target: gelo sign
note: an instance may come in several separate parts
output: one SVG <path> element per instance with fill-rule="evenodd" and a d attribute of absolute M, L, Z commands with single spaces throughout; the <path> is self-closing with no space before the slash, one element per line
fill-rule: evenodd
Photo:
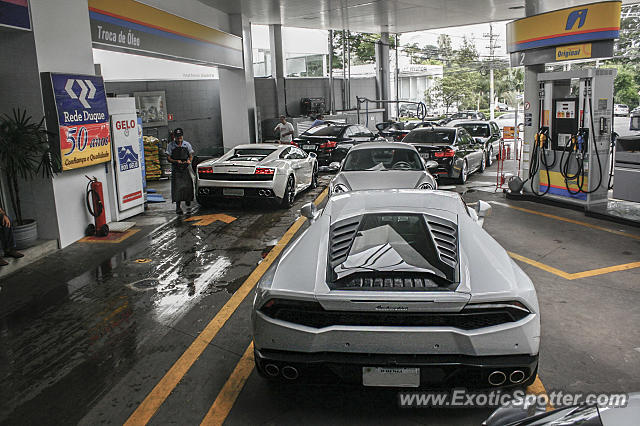
<path fill-rule="evenodd" d="M 103 81 L 101 77 L 60 74 L 51 74 L 51 79 L 54 95 L 60 139 L 60 147 L 62 166 L 62 170 L 67 170 L 79 168 L 110 161 L 111 157 L 111 144 L 109 128 L 109 118 Z"/>

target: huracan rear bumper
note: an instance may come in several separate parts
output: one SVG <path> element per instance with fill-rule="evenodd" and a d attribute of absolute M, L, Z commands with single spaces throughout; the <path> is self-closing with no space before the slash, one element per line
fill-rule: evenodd
<path fill-rule="evenodd" d="M 307 353 L 333 352 L 379 354 L 436 355 L 496 356 L 511 355 L 537 355 L 539 350 L 540 323 L 538 314 L 531 314 L 519 321 L 469 330 L 464 330 L 453 327 L 427 327 L 334 326 L 315 328 L 270 318 L 260 311 L 254 311 L 252 316 L 255 347 L 259 349 L 268 349 Z"/>
<path fill-rule="evenodd" d="M 372 367 L 411 368 L 420 368 L 420 388 L 435 389 L 451 389 L 456 388 L 479 389 L 502 388 L 530 385 L 535 379 L 539 355 L 474 356 L 448 355 L 406 355 L 355 353 L 308 353 L 263 349 L 254 349 L 254 355 L 258 373 L 270 379 L 291 382 L 292 378 L 285 378 L 281 373 L 285 367 L 294 367 L 296 374 L 295 382 L 309 383 L 362 385 L 363 368 Z M 496 372 L 503 372 L 505 381 L 498 385 L 491 385 L 489 377 Z M 278 374 L 267 374 L 265 366 L 277 367 Z M 516 384 L 510 378 L 518 379 Z"/>

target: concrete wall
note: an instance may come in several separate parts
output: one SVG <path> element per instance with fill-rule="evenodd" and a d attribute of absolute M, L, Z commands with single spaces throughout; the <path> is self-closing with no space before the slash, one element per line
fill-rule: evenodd
<path fill-rule="evenodd" d="M 105 86 L 108 93 L 123 94 L 129 94 L 133 96 L 133 92 L 159 91 L 164 90 L 166 94 L 166 102 L 167 112 L 174 115 L 174 121 L 169 122 L 169 127 L 145 128 L 145 134 L 166 138 L 169 131 L 181 126 L 185 132 L 185 139 L 192 143 L 197 154 L 212 155 L 223 146 L 220 104 L 220 89 L 218 80 L 193 80 L 191 81 L 147 81 L 125 82 L 106 82 Z"/>
<path fill-rule="evenodd" d="M 300 100 L 306 97 L 325 97 L 328 109 L 329 95 L 329 78 L 286 78 L 286 86 L 287 112 L 289 116 L 293 117 L 301 115 Z M 255 78 L 256 100 L 261 120 L 272 118 L 285 113 L 285 111 L 278 111 L 276 102 L 275 83 L 273 78 Z M 365 97 L 372 99 L 376 99 L 376 86 L 374 76 L 364 78 L 351 78 L 351 108 L 356 109 L 356 96 Z M 334 104 L 336 110 L 344 110 L 342 93 L 345 83 L 339 78 L 334 78 Z"/>

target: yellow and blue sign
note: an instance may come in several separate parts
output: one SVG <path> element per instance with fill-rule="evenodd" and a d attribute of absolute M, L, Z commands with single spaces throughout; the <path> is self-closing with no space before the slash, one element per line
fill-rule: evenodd
<path fill-rule="evenodd" d="M 546 171 L 541 171 L 539 174 L 539 191 L 545 191 L 550 185 L 549 193 L 556 195 L 583 200 L 586 200 L 587 196 L 584 192 L 580 192 L 576 179 L 570 179 L 566 182 L 564 177 L 560 172 L 550 171 L 548 175 Z M 586 175 L 584 179 L 583 187 L 588 189 L 588 177 Z M 568 184 L 569 189 L 566 188 Z"/>
<path fill-rule="evenodd" d="M 111 50 L 122 51 L 143 56 L 165 57 L 170 59 L 207 65 L 221 65 L 239 68 L 243 67 L 242 46 L 242 38 L 195 22 L 133 0 L 89 0 L 89 12 L 93 43 L 95 47 Z"/>
<path fill-rule="evenodd" d="M 555 55 L 556 61 L 562 61 L 578 59 L 584 59 L 592 57 L 592 43 L 585 43 L 587 44 L 572 45 L 557 47 L 555 50 Z"/>
<path fill-rule="evenodd" d="M 507 49 L 509 53 L 532 49 L 601 40 L 610 40 L 618 38 L 620 27 L 621 1 L 607 1 L 563 9 L 516 20 L 507 24 Z"/>

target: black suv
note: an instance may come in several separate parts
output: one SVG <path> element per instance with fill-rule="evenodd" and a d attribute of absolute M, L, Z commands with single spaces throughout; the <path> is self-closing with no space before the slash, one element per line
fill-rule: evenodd
<path fill-rule="evenodd" d="M 444 125 L 449 123 L 454 120 L 488 120 L 484 113 L 477 111 L 467 110 L 469 111 L 460 111 L 451 115 L 451 116 L 444 119 L 440 121 L 439 125 Z"/>
<path fill-rule="evenodd" d="M 340 162 L 352 146 L 360 143 L 373 141 L 378 139 L 375 134 L 363 125 L 355 124 L 328 123 L 312 127 L 293 140 L 293 143 L 308 153 L 312 152 L 316 154 L 319 165 L 324 166 L 328 165 L 333 162 Z"/>

